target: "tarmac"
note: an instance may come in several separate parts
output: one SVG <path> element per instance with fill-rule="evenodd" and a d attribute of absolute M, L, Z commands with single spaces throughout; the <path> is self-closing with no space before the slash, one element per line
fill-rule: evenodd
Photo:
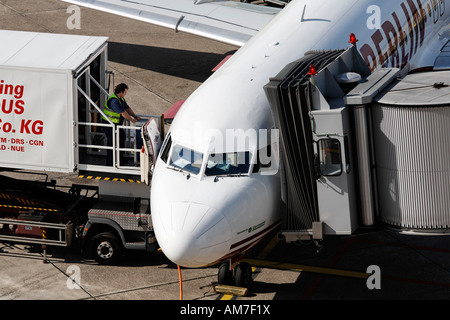
<path fill-rule="evenodd" d="M 162 252 L 153 253 L 129 252 L 119 265 L 102 266 L 82 255 L 76 245 L 71 248 L 47 247 L 46 257 L 41 249 L 26 244 L 0 242 L 0 300 L 80 301 L 104 300 L 151 301 L 184 301 L 185 304 L 174 304 L 174 308 L 168 307 L 169 313 L 182 315 L 190 310 L 186 308 L 196 306 L 217 306 L 215 315 L 224 315 L 224 304 L 219 312 L 217 305 L 209 304 L 210 301 L 226 300 L 231 303 L 255 303 L 260 306 L 259 314 L 263 318 L 261 306 L 272 306 L 272 316 L 281 311 L 276 301 L 302 300 L 448 300 L 450 298 L 450 237 L 441 235 L 410 235 L 392 231 L 380 226 L 359 231 L 352 236 L 326 236 L 319 248 L 312 242 L 286 243 L 274 232 L 252 250 L 247 260 L 253 266 L 253 282 L 245 296 L 234 296 L 213 291 L 217 280 L 217 268 L 181 269 L 181 283 L 177 267 L 167 259 Z M 69 4 L 57 0 L 0 0 L 0 29 L 109 36 L 109 66 L 115 73 L 115 83 L 127 82 L 130 88 L 126 100 L 138 113 L 161 114 L 175 102 L 187 98 L 211 73 L 211 71 L 223 59 L 238 48 L 186 34 L 92 10 L 82 8 L 80 29 L 71 30 L 66 26 L 70 13 L 65 12 Z M 53 174 L 52 178 L 81 183 L 76 175 Z M 282 307 L 283 310 L 301 308 L 296 302 Z M 321 314 L 327 310 L 317 305 L 314 312 Z M 371 314 L 378 308 L 365 310 Z"/>

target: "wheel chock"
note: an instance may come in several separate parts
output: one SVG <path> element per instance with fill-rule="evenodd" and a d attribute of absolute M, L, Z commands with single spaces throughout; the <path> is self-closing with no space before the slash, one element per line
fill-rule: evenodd
<path fill-rule="evenodd" d="M 226 285 L 217 285 L 213 287 L 215 292 L 218 293 L 229 294 L 237 296 L 243 296 L 247 295 L 248 291 L 248 289 L 243 287 L 239 287 Z"/>

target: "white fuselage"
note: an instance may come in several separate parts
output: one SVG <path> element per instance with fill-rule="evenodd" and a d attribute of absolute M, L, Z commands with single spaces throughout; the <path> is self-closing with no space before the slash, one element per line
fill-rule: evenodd
<path fill-rule="evenodd" d="M 206 169 L 210 166 L 209 155 L 246 152 L 252 157 L 256 155 L 256 151 L 265 147 L 264 142 L 259 140 L 260 129 L 269 130 L 274 127 L 271 111 L 264 89 L 270 78 L 278 74 L 285 65 L 302 57 L 309 50 L 343 49 L 349 46 L 349 34 L 354 33 L 359 40 L 357 44 L 363 57 L 372 69 L 381 65 L 399 66 L 406 72 L 415 68 L 432 66 L 435 58 L 444 44 L 437 31 L 442 31 L 448 24 L 448 12 L 443 1 L 404 0 L 392 1 L 382 4 L 379 29 L 369 29 L 371 19 L 378 18 L 368 10 L 374 1 L 350 0 L 339 1 L 323 0 L 294 0 L 190 96 L 179 111 L 170 128 L 171 150 L 166 161 L 158 159 L 153 173 L 151 192 L 151 208 L 153 225 L 159 245 L 168 258 L 175 263 L 189 268 L 209 265 L 238 254 L 273 229 L 281 220 L 281 195 L 280 170 L 273 170 L 263 173 L 253 169 L 253 164 L 240 173 L 229 176 L 218 173 L 206 175 Z M 181 151 L 195 150 L 197 156 L 191 160 L 196 170 L 190 171 L 170 164 L 172 155 Z M 230 139 L 237 131 L 249 134 L 256 133 L 257 139 Z M 278 162 L 277 153 L 272 151 L 273 165 Z"/>

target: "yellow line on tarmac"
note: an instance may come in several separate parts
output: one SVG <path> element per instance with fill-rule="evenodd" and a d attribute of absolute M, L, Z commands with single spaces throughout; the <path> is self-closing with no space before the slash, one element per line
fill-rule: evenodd
<path fill-rule="evenodd" d="M 277 262 L 254 259 L 245 259 L 246 262 L 253 266 L 263 267 L 277 269 L 290 270 L 295 271 L 317 273 L 322 274 L 342 276 L 346 277 L 366 279 L 368 276 L 368 273 L 329 268 L 301 265 Z"/>
<path fill-rule="evenodd" d="M 338 276 L 348 277 L 352 278 L 365 279 L 369 276 L 369 274 L 362 272 L 351 271 L 338 269 L 310 266 L 285 263 L 277 262 L 255 259 L 244 259 L 243 261 L 247 262 L 252 266 L 276 269 L 295 271 L 304 272 L 308 272 L 322 274 Z M 231 300 L 235 295 L 229 294 L 224 294 L 219 300 Z"/>
<path fill-rule="evenodd" d="M 287 263 L 276 262 L 264 260 L 268 255 L 275 247 L 279 242 L 279 238 L 275 235 L 272 239 L 266 246 L 259 254 L 256 259 L 243 259 L 252 266 L 252 271 L 254 272 L 256 267 L 263 267 L 267 268 L 287 270 L 303 272 L 307 272 L 330 275 L 340 276 L 354 278 L 365 279 L 368 277 L 368 273 L 337 269 L 321 267 L 310 266 L 293 264 Z M 229 294 L 224 294 L 219 300 L 231 300 L 235 295 Z"/>

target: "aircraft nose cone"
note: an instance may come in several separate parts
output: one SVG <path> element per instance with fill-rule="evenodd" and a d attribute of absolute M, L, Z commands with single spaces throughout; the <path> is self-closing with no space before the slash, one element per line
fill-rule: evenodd
<path fill-rule="evenodd" d="M 231 229 L 225 217 L 216 210 L 208 206 L 201 204 L 189 202 L 173 202 L 170 207 L 170 212 L 159 215 L 160 219 L 154 226 L 157 239 L 160 246 L 165 255 L 173 262 L 181 266 L 188 267 L 197 267 L 207 265 L 214 262 L 225 254 L 229 248 L 231 237 Z"/>

